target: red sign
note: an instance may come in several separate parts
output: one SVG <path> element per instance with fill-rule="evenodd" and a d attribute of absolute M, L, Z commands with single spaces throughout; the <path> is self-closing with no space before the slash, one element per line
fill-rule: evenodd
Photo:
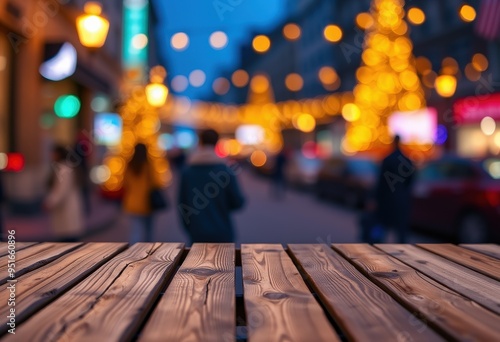
<path fill-rule="evenodd" d="M 458 124 L 479 123 L 484 117 L 488 116 L 492 118 L 496 121 L 500 121 L 500 93 L 493 94 L 489 94 L 475 97 L 468 97 L 457 101 L 454 105 L 454 111 L 455 119 Z"/>
<path fill-rule="evenodd" d="M 24 163 L 25 163 L 23 155 L 19 153 L 7 153 L 7 162 L 4 171 L 17 172 L 21 172 L 24 167 Z"/>

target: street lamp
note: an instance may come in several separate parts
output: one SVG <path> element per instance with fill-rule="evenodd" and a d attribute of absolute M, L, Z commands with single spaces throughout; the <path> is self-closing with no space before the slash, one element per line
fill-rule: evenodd
<path fill-rule="evenodd" d="M 457 80 L 455 76 L 451 75 L 441 75 L 436 78 L 435 83 L 435 87 L 437 92 L 441 97 L 448 98 L 452 97 L 455 93 L 457 86 Z"/>
<path fill-rule="evenodd" d="M 164 68 L 160 66 L 156 66 L 151 69 L 150 74 L 151 83 L 147 85 L 145 90 L 148 103 L 154 107 L 159 107 L 163 106 L 166 102 L 168 95 L 169 91 L 167 87 L 163 83 L 166 76 L 166 72 Z"/>
<path fill-rule="evenodd" d="M 86 13 L 77 17 L 76 22 L 77 30 L 79 39 L 82 45 L 89 48 L 99 48 L 104 45 L 109 29 L 109 21 L 101 16 L 102 8 L 100 4 L 96 2 L 87 2 L 84 6 L 84 12 Z"/>

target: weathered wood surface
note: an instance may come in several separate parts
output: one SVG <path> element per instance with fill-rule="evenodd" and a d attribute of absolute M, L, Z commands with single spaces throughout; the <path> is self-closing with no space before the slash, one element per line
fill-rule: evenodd
<path fill-rule="evenodd" d="M 17 282 L 15 285 L 16 305 L 15 303 L 16 323 L 19 324 L 52 301 L 73 286 L 79 282 L 122 250 L 126 248 L 127 245 L 123 243 L 94 243 L 85 245 L 78 249 L 57 260 L 34 271 L 17 278 Z M 0 334 L 7 332 L 7 316 L 9 313 L 9 308 L 6 304 L 0 307 Z M 0 303 L 7 303 L 10 292 L 8 287 L 12 285 L 8 283 L 0 286 Z"/>
<path fill-rule="evenodd" d="M 468 249 L 459 247 L 451 244 L 417 244 L 417 246 L 443 257 L 456 263 L 460 264 L 485 275 L 500 281 L 500 260 Z"/>
<path fill-rule="evenodd" d="M 16 253 L 24 249 L 37 244 L 37 242 L 18 242 L 16 241 L 15 245 L 15 249 Z M 5 255 L 9 254 L 8 243 L 6 242 L 0 242 L 0 257 L 7 256 Z"/>
<path fill-rule="evenodd" d="M 500 314 L 500 282 L 436 255 L 414 246 L 397 244 L 387 244 L 385 245 L 376 245 L 376 247 L 393 256 L 431 278 L 438 282 L 487 308 L 495 313 Z"/>
<path fill-rule="evenodd" d="M 470 249 L 489 256 L 493 257 L 497 259 L 500 259 L 500 246 L 495 244 L 462 244 L 459 246 Z"/>
<path fill-rule="evenodd" d="M 181 256 L 184 245 L 179 243 L 166 244 L 156 243 L 139 243 L 115 257 L 55 301 L 35 315 L 20 327 L 14 336 L 6 340 L 39 341 L 129 341 L 134 337 L 148 312 L 169 278 Z"/>
<path fill-rule="evenodd" d="M 277 244 L 243 245 L 241 251 L 245 306 L 247 321 L 248 341 L 340 341 L 322 309 L 308 289 L 296 267 L 281 245 Z"/>
<path fill-rule="evenodd" d="M 84 243 L 41 243 L 34 245 L 30 248 L 23 249 L 17 252 L 15 256 L 15 276 L 19 277 L 23 275 L 47 264 L 82 245 Z M 0 284 L 6 283 L 9 278 L 8 273 L 8 265 L 9 261 L 8 256 L 0 257 Z"/>
<path fill-rule="evenodd" d="M 398 260 L 379 250 L 367 244 L 336 244 L 332 246 L 354 263 L 372 281 L 388 291 L 390 295 L 404 305 L 409 311 L 420 313 L 425 321 L 449 339 L 460 341 L 494 341 L 499 337 L 500 317 L 467 298 L 447 288 Z"/>
<path fill-rule="evenodd" d="M 235 244 L 194 244 L 183 263 L 177 272 L 154 310 L 152 315 L 139 337 L 139 341 L 234 341 L 236 336 L 235 291 Z"/>
<path fill-rule="evenodd" d="M 292 256 L 303 269 L 307 275 L 307 279 L 329 312 L 349 339 L 356 341 L 393 341 L 404 340 L 410 337 L 414 341 L 443 341 L 441 337 L 403 307 L 384 291 L 359 272 L 352 264 L 326 245 L 297 245 L 293 244 L 289 246 Z"/>

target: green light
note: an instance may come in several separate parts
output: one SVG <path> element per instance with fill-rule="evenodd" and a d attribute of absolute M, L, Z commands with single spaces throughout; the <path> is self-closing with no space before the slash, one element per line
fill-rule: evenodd
<path fill-rule="evenodd" d="M 56 101 L 54 105 L 54 111 L 57 116 L 61 118 L 71 118 L 76 116 L 80 110 L 81 106 L 80 101 L 76 96 L 72 95 L 64 95 L 59 97 Z"/>

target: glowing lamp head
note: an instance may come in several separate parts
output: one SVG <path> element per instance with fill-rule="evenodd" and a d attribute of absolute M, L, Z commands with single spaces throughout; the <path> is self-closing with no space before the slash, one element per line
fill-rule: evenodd
<path fill-rule="evenodd" d="M 147 100 L 150 105 L 154 107 L 159 107 L 163 106 L 166 102 L 169 93 L 168 89 L 164 84 L 160 83 L 152 83 L 146 86 L 146 94 Z"/>
<path fill-rule="evenodd" d="M 452 75 L 441 75 L 436 78 L 435 83 L 435 87 L 438 94 L 443 97 L 447 98 L 452 97 L 455 93 L 457 85 L 457 78 Z"/>
<path fill-rule="evenodd" d="M 82 45 L 89 48 L 99 48 L 103 46 L 107 37 L 109 29 L 109 21 L 101 16 L 102 8 L 100 4 L 96 2 L 89 2 L 85 4 L 84 9 L 85 14 L 78 16 L 76 20 L 76 23 L 79 39 Z"/>

